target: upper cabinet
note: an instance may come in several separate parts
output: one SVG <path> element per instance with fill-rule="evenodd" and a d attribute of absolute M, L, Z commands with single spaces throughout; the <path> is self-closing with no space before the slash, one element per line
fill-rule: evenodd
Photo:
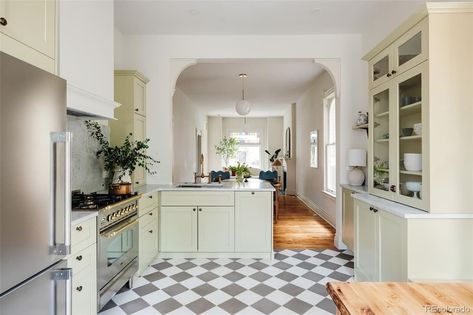
<path fill-rule="evenodd" d="M 56 73 L 56 39 L 57 17 L 56 13 L 57 3 L 55 0 L 31 0 L 27 1 L 7 0 L 0 0 L 0 50 L 52 73 Z"/>
<path fill-rule="evenodd" d="M 426 18 L 420 22 L 379 53 L 369 61 L 369 87 L 373 88 L 394 78 L 398 75 L 426 60 L 428 57 L 428 19 Z"/>
<path fill-rule="evenodd" d="M 368 185 L 370 193 L 434 213 L 473 213 L 473 162 L 473 123 L 473 93 L 471 88 L 473 63 L 471 56 L 473 52 L 473 38 L 470 33 L 473 28 L 473 4 L 452 4 L 452 8 L 444 4 L 428 4 L 424 14 L 418 14 L 402 25 L 390 36 L 365 57 L 368 62 L 370 72 L 369 111 L 370 115 Z"/>
<path fill-rule="evenodd" d="M 131 70 L 115 70 L 115 100 L 122 105 L 115 110 L 115 117 L 118 119 L 110 121 L 111 134 L 110 137 L 112 145 L 121 145 L 126 136 L 131 133 L 133 134 L 132 139 L 143 141 L 146 137 L 146 85 L 149 81 L 146 77 L 137 71 Z M 146 173 L 143 167 L 137 167 L 133 175 L 132 182 L 135 186 L 140 186 L 145 184 L 146 180 Z"/>

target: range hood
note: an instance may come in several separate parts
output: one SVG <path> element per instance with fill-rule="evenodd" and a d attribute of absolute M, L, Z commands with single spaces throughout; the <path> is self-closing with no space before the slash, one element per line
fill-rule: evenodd
<path fill-rule="evenodd" d="M 107 120 L 115 119 L 114 116 L 114 110 L 122 104 L 118 103 L 87 91 L 67 83 L 67 114 L 78 117 L 83 117 L 84 119 Z"/>

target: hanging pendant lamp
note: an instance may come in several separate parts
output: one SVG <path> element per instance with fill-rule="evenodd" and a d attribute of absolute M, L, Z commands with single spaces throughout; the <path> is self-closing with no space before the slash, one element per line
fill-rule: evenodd
<path fill-rule="evenodd" d="M 243 116 L 244 116 L 248 115 L 251 110 L 251 103 L 246 100 L 245 99 L 244 80 L 247 76 L 247 74 L 242 73 L 244 74 L 239 74 L 239 76 L 242 80 L 242 99 L 239 101 L 237 103 L 235 107 L 236 112 L 240 115 Z"/>

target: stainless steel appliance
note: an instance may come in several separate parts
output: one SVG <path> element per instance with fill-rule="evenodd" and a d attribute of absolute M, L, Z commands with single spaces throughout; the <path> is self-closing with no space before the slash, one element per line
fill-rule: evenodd
<path fill-rule="evenodd" d="M 138 270 L 138 200 L 141 196 L 136 194 L 128 195 L 118 195 L 98 194 L 94 193 L 89 195 L 81 194 L 73 194 L 73 210 L 94 210 L 99 211 L 97 218 L 98 238 L 97 273 L 98 277 L 97 281 L 98 293 L 98 306 L 100 310 L 127 282 L 131 282 L 132 277 Z"/>
<path fill-rule="evenodd" d="M 70 252 L 70 145 L 71 135 L 64 131 L 66 127 L 66 81 L 58 77 L 26 63 L 0 51 L 0 315 L 29 314 L 34 310 L 34 314 L 69 314 L 71 310 L 71 270 L 67 268 L 63 258 Z"/>

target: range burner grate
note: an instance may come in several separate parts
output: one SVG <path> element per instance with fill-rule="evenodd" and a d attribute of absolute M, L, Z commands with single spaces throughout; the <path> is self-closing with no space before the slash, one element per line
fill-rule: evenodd
<path fill-rule="evenodd" d="M 74 191 L 72 194 L 72 209 L 79 210 L 97 210 L 122 201 L 137 195 L 137 192 L 133 193 L 124 195 L 117 195 L 98 193 L 85 194 L 85 193 Z"/>

